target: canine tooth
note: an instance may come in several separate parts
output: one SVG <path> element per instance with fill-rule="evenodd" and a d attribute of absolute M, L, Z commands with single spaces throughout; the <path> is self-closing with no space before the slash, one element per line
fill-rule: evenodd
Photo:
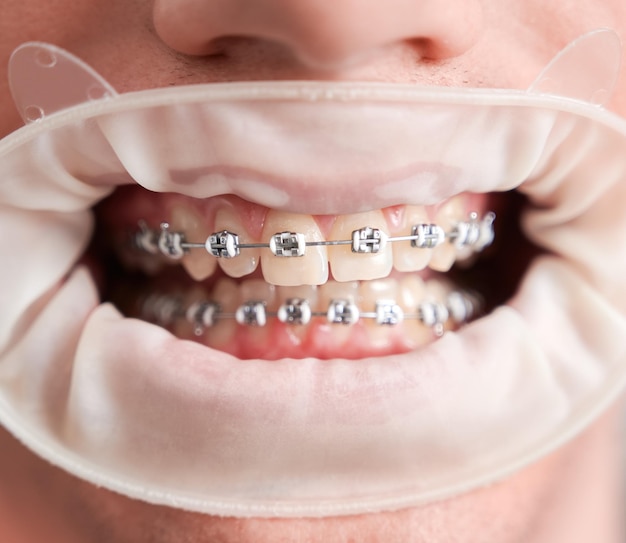
<path fill-rule="evenodd" d="M 209 233 L 208 229 L 205 225 L 203 219 L 194 209 L 181 206 L 177 206 L 172 209 L 171 216 L 171 223 L 172 229 L 185 233 L 185 238 L 192 241 L 205 239 Z M 216 259 L 204 251 L 199 251 L 193 250 L 184 254 L 182 258 L 182 264 L 190 276 L 197 281 L 201 281 L 212 275 L 215 271 L 217 267 Z"/>
<path fill-rule="evenodd" d="M 194 302 L 187 308 L 186 317 L 187 322 L 193 326 L 195 335 L 200 336 L 206 328 L 210 328 L 214 325 L 216 320 L 215 318 L 219 311 L 219 306 L 214 302 L 202 301 L 204 302 Z"/>
<path fill-rule="evenodd" d="M 158 240 L 158 248 L 162 255 L 172 260 L 181 260 L 185 254 L 185 251 L 182 244 L 185 240 L 184 234 L 180 232 L 172 231 L 169 223 L 165 222 L 160 224 L 160 234 Z"/>
<path fill-rule="evenodd" d="M 393 264 L 393 258 L 391 244 L 383 242 L 379 251 L 366 254 L 354 253 L 351 246 L 342 245 L 330 246 L 328 250 L 333 277 L 338 281 L 366 280 L 375 279 L 387 276 L 391 271 Z M 387 223 L 381 210 L 337 217 L 331 230 L 329 240 L 353 240 L 354 231 L 361 232 L 367 228 L 384 233 L 387 228 Z"/>
<path fill-rule="evenodd" d="M 424 281 L 418 275 L 410 275 L 402 278 L 399 283 L 399 297 L 400 303 L 406 313 L 415 313 L 419 304 L 424 298 L 426 290 Z"/>
<path fill-rule="evenodd" d="M 232 279 L 226 278 L 220 278 L 216 283 L 209 299 L 220 307 L 220 314 L 233 315 L 240 304 L 240 299 L 239 287 Z M 234 340 L 238 325 L 234 318 L 221 318 L 218 313 L 213 327 L 207 330 L 206 339 L 208 346 L 215 348 L 222 349 L 229 345 Z"/>
<path fill-rule="evenodd" d="M 434 249 L 444 243 L 445 239 L 445 231 L 440 226 L 435 224 L 421 223 L 422 224 L 417 224 L 412 227 L 411 234 L 416 237 L 411 242 L 411 247 L 421 249 Z"/>
<path fill-rule="evenodd" d="M 205 246 L 206 252 L 216 258 L 234 258 L 240 255 L 240 243 L 239 236 L 235 233 L 223 229 L 222 231 L 213 233 L 206 239 Z"/>
<path fill-rule="evenodd" d="M 447 308 L 443 303 L 435 302 L 424 302 L 419 305 L 418 310 L 419 317 L 422 323 L 426 326 L 432 328 L 436 335 L 443 335 L 445 324 L 449 317 L 449 312 Z"/>
<path fill-rule="evenodd" d="M 261 264 L 264 278 L 267 282 L 277 285 L 292 286 L 304 284 L 317 285 L 325 283 L 328 278 L 328 266 L 327 249 L 323 246 L 308 246 L 304 249 L 304 242 L 323 241 L 322 234 L 313 217 L 309 215 L 301 215 L 270 210 L 267 214 L 264 224 L 262 238 L 268 240 L 273 250 L 263 250 L 261 254 Z"/>
<path fill-rule="evenodd" d="M 406 315 L 412 318 L 405 318 L 403 324 L 403 328 L 405 335 L 407 341 L 411 342 L 411 346 L 417 347 L 426 343 L 432 339 L 432 330 L 427 327 L 417 318 L 419 305 L 423 302 L 426 292 L 425 282 L 417 275 L 403 277 L 399 283 L 399 303 L 404 310 Z"/>
<path fill-rule="evenodd" d="M 465 211 L 465 198 L 462 196 L 458 196 L 451 199 L 440 207 L 436 214 L 434 222 L 439 226 L 447 233 L 453 231 L 455 225 L 464 219 Z M 454 263 L 457 251 L 453 243 L 447 241 L 434 249 L 429 265 L 431 269 L 442 272 L 448 271 Z"/>
<path fill-rule="evenodd" d="M 200 306 L 208 300 L 207 292 L 200 286 L 195 285 L 184 292 L 181 297 L 182 307 L 178 318 L 173 327 L 174 334 L 180 337 L 186 338 L 194 336 L 201 336 L 209 326 L 201 323 Z M 195 306 L 196 314 L 191 315 L 193 306 Z"/>
<path fill-rule="evenodd" d="M 430 261 L 432 253 L 432 249 L 415 247 L 413 243 L 407 242 L 393 243 L 393 261 L 395 269 L 403 272 L 418 271 L 424 269 Z M 420 206 L 405 206 L 400 221 L 391 229 L 391 235 L 396 236 L 413 235 L 413 226 L 429 223 L 428 216 L 424 207 Z"/>
<path fill-rule="evenodd" d="M 217 258 L 218 266 L 228 275 L 232 277 L 241 277 L 252 273 L 256 268 L 259 262 L 260 256 L 260 250 L 255 248 L 248 248 L 232 258 Z M 216 212 L 214 224 L 214 233 L 233 233 L 238 236 L 239 243 L 257 243 L 260 241 L 253 238 L 246 230 L 242 221 L 237 213 L 231 207 L 222 207 Z"/>
<path fill-rule="evenodd" d="M 452 323 L 449 322 L 450 312 L 446 303 L 450 294 L 454 292 L 451 283 L 437 278 L 428 280 L 425 284 L 425 292 L 424 301 L 418 306 L 418 313 L 423 324 L 433 330 L 437 336 L 442 335 L 445 330 L 450 328 Z"/>

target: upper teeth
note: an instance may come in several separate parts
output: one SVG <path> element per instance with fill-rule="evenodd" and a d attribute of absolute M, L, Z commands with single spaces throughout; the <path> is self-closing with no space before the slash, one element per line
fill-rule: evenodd
<path fill-rule="evenodd" d="M 320 241 L 306 241 L 303 233 L 285 231 L 274 234 L 267 243 L 241 243 L 238 234 L 227 230 L 213 233 L 203 242 L 188 242 L 184 233 L 172 231 L 168 223 L 162 223 L 159 231 L 149 229 L 143 220 L 139 223 L 140 229 L 133 237 L 134 245 L 138 248 L 151 254 L 161 254 L 170 259 L 177 260 L 193 249 L 204 249 L 211 255 L 217 258 L 234 258 L 240 255 L 242 250 L 267 248 L 277 257 L 304 257 L 307 247 L 332 246 L 346 245 L 351 247 L 352 253 L 379 253 L 388 243 L 403 242 L 410 242 L 411 247 L 422 249 L 432 249 L 448 241 L 458 249 L 469 249 L 473 252 L 480 251 L 492 243 L 494 236 L 493 224 L 496 216 L 493 212 L 487 212 L 480 221 L 477 213 L 472 212 L 466 221 L 457 222 L 447 233 L 440 225 L 425 223 L 412 225 L 411 235 L 390 237 L 380 229 L 368 226 L 352 231 L 351 239 Z"/>

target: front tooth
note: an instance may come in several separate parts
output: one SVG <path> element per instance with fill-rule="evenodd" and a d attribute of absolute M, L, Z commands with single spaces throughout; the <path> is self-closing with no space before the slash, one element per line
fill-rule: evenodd
<path fill-rule="evenodd" d="M 338 281 L 369 280 L 384 277 L 390 274 L 393 264 L 393 256 L 390 242 L 386 243 L 379 252 L 365 254 L 353 252 L 351 245 L 344 245 L 330 246 L 328 251 L 330 264 L 333 276 Z M 387 222 L 382 211 L 374 211 L 362 213 L 340 216 L 336 219 L 330 233 L 330 240 L 352 240 L 353 232 L 366 227 L 377 229 L 386 234 L 387 229 Z"/>
<path fill-rule="evenodd" d="M 372 281 L 364 282 L 359 285 L 358 304 L 363 312 L 376 312 L 378 304 L 382 301 L 399 305 L 399 293 L 398 282 L 392 278 Z M 384 346 L 389 340 L 390 334 L 396 326 L 378 324 L 375 319 L 364 319 L 365 327 L 371 344 L 377 346 Z M 403 318 L 398 312 L 399 321 Z"/>
<path fill-rule="evenodd" d="M 359 285 L 358 281 L 340 282 L 330 280 L 319 288 L 318 295 L 317 307 L 315 308 L 317 312 L 326 313 L 333 300 L 345 300 L 354 304 L 358 303 Z M 340 345 L 348 341 L 352 334 L 351 327 L 337 324 L 327 324 L 325 326 L 335 344 Z"/>
<path fill-rule="evenodd" d="M 201 242 L 209 235 L 209 230 L 205 225 L 203 219 L 193 208 L 177 205 L 171 210 L 171 219 L 170 223 L 173 231 L 177 231 L 184 232 L 187 242 Z M 210 255 L 206 251 L 198 250 L 192 250 L 184 255 L 181 262 L 183 266 L 191 277 L 197 281 L 201 281 L 212 275 L 215 271 L 217 267 L 216 259 Z"/>
<path fill-rule="evenodd" d="M 439 313 L 447 315 L 445 321 L 439 325 L 434 326 L 432 329 L 439 335 L 443 332 L 453 328 L 453 323 L 448 319 L 449 313 L 446 302 L 449 295 L 452 291 L 452 287 L 451 284 L 444 280 L 438 279 L 431 279 L 425 282 L 425 292 L 424 301 L 428 304 L 433 304 L 440 308 Z"/>
<path fill-rule="evenodd" d="M 432 330 L 421 323 L 416 317 L 419 305 L 423 302 L 426 294 L 426 289 L 424 281 L 419 277 L 415 275 L 403 277 L 399 285 L 399 303 L 404 310 L 406 315 L 411 317 L 405 319 L 403 324 L 406 340 L 412 348 L 416 348 L 427 343 L 432 340 Z"/>
<path fill-rule="evenodd" d="M 448 233 L 452 230 L 455 224 L 464 219 L 466 204 L 464 196 L 456 196 L 441 206 L 438 210 L 435 217 L 435 223 Z M 442 272 L 449 271 L 455 261 L 457 251 L 453 243 L 448 240 L 434 249 L 429 265 L 431 269 Z"/>
<path fill-rule="evenodd" d="M 217 260 L 222 270 L 228 275 L 232 277 L 241 277 L 252 273 L 256 268 L 259 262 L 260 254 L 260 249 L 254 248 L 247 248 L 241 250 L 240 254 L 232 258 L 218 258 Z M 218 210 L 215 216 L 214 231 L 216 232 L 227 231 L 235 233 L 239 238 L 240 244 L 259 243 L 260 240 L 253 238 L 245 228 L 243 223 L 238 214 L 230 207 L 223 207 Z"/>
<path fill-rule="evenodd" d="M 284 286 L 278 287 L 278 293 L 277 298 L 282 305 L 290 299 L 306 300 L 311 310 L 314 311 L 318 305 L 318 293 L 319 287 L 312 285 L 303 285 L 299 286 Z M 286 332 L 291 338 L 291 343 L 301 344 L 310 330 L 310 326 L 294 324 L 287 324 L 284 328 Z"/>
<path fill-rule="evenodd" d="M 306 246 L 303 256 L 277 256 L 269 250 L 264 249 L 261 256 L 261 264 L 264 278 L 267 282 L 277 285 L 289 286 L 304 285 L 319 285 L 325 283 L 328 278 L 328 262 L 327 251 L 324 246 Z M 322 234 L 317 224 L 312 216 L 288 213 L 271 210 L 266 215 L 262 236 L 264 241 L 269 241 L 276 233 L 289 232 L 302 234 L 306 242 L 323 241 Z"/>
<path fill-rule="evenodd" d="M 193 320 L 188 318 L 189 314 L 188 309 L 196 304 L 207 300 L 208 298 L 206 291 L 202 287 L 195 286 L 185 292 L 182 297 L 183 305 L 185 308 L 185 315 L 176 321 L 174 328 L 175 335 L 182 338 L 191 338 L 203 335 L 206 331 L 205 327 L 198 328 Z"/>
<path fill-rule="evenodd" d="M 411 242 L 393 242 L 393 256 L 394 268 L 399 271 L 405 272 L 418 271 L 424 269 L 429 263 L 432 257 L 433 249 L 421 248 L 412 247 Z M 402 236 L 411 235 L 413 226 L 421 224 L 429 224 L 430 222 L 425 208 L 421 206 L 405 206 L 399 221 L 390 227 L 392 236 Z"/>

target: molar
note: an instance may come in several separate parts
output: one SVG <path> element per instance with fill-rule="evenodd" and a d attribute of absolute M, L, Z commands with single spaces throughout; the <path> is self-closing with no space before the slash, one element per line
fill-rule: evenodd
<path fill-rule="evenodd" d="M 393 264 L 393 257 L 391 244 L 386 242 L 379 252 L 366 254 L 354 253 L 351 246 L 343 245 L 331 246 L 328 251 L 330 264 L 333 276 L 338 281 L 370 280 L 385 277 L 390 274 Z M 388 227 L 382 210 L 341 216 L 337 217 L 331 230 L 329 239 L 336 240 L 347 240 L 352 239 L 354 231 L 369 227 L 386 232 Z"/>
<path fill-rule="evenodd" d="M 209 234 L 209 230 L 205 225 L 202 216 L 197 213 L 193 208 L 181 205 L 177 205 L 172 209 L 170 222 L 172 230 L 184 232 L 187 240 L 204 240 Z M 200 281 L 205 279 L 213 274 L 217 267 L 216 259 L 204 251 L 190 251 L 183 256 L 181 263 L 191 277 L 196 281 Z"/>
<path fill-rule="evenodd" d="M 303 256 L 278 257 L 268 250 L 263 250 L 261 257 L 261 264 L 264 278 L 267 282 L 277 285 L 290 286 L 305 285 L 319 285 L 325 283 L 328 278 L 328 259 L 326 246 L 307 246 Z M 322 234 L 313 217 L 309 215 L 302 215 L 270 210 L 267 214 L 264 225 L 262 236 L 263 240 L 270 240 L 276 233 L 285 232 L 292 232 L 302 234 L 306 242 L 324 241 Z"/>
<path fill-rule="evenodd" d="M 217 259 L 220 267 L 226 274 L 232 277 L 241 277 L 250 274 L 257 268 L 260 258 L 260 249 L 254 248 L 248 248 L 234 258 L 221 258 Z M 239 241 L 243 244 L 253 243 L 257 243 L 261 240 L 254 239 L 244 226 L 244 224 L 236 210 L 231 207 L 222 207 L 216 211 L 214 226 L 214 232 L 226 230 L 236 233 L 239 237 Z"/>

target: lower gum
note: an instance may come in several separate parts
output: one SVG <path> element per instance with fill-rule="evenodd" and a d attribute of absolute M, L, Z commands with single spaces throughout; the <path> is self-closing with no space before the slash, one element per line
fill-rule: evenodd
<path fill-rule="evenodd" d="M 404 329 L 404 325 L 383 331 L 376 331 L 377 340 L 373 341 L 367 326 L 360 323 L 351 327 L 339 327 L 322 323 L 311 324 L 304 330 L 300 327 L 293 327 L 280 323 L 272 323 L 262 328 L 236 326 L 234 332 L 229 333 L 229 338 L 220 335 L 218 329 L 210 330 L 201 337 L 195 337 L 189 328 L 185 334 L 179 329 L 179 337 L 195 340 L 241 359 L 259 359 L 274 360 L 286 358 L 302 359 L 306 358 L 329 359 L 339 358 L 352 359 L 398 354 L 409 351 L 427 343 L 433 339 L 432 331 L 416 323 Z M 414 330 L 409 338 L 407 328 Z"/>

